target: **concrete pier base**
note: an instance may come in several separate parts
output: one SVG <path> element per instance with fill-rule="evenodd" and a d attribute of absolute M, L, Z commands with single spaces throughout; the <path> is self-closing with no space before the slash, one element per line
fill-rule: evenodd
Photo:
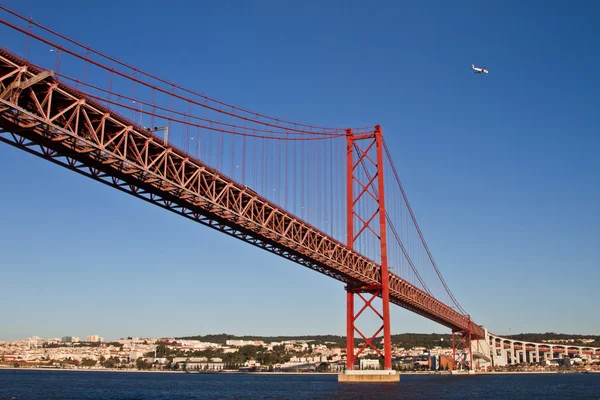
<path fill-rule="evenodd" d="M 400 381 L 400 375 L 394 370 L 347 370 L 343 373 L 338 375 L 338 382 L 348 382 L 371 383 L 398 382 Z"/>

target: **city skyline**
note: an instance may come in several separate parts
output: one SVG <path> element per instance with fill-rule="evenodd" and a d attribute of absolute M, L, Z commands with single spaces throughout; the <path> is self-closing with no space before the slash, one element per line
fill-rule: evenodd
<path fill-rule="evenodd" d="M 128 337 L 113 341 L 104 342 L 94 335 L 87 338 L 87 343 L 71 337 L 55 338 L 33 337 L 10 342 L 0 342 L 0 368 L 100 368 L 174 370 L 219 370 L 257 371 L 257 367 L 265 371 L 291 371 L 299 367 L 313 369 L 323 366 L 320 371 L 341 371 L 349 360 L 344 338 L 335 336 L 277 337 L 234 337 L 224 334 L 200 337 L 174 338 Z M 523 369 L 545 370 L 544 366 L 549 367 L 570 364 L 588 372 L 597 370 L 600 363 L 600 336 L 579 336 L 555 334 L 527 334 L 509 338 L 488 336 L 471 349 L 455 347 L 455 335 L 411 334 L 391 335 L 392 342 L 390 349 L 396 362 L 395 369 L 406 370 L 414 369 L 416 357 L 419 365 L 434 369 L 445 359 L 445 369 L 467 369 L 481 372 Z M 359 359 L 359 369 L 381 369 L 380 360 L 371 358 L 378 355 L 374 349 L 366 348 Z M 473 359 L 468 353 L 481 355 Z M 357 340 L 359 346 L 363 340 Z"/>
<path fill-rule="evenodd" d="M 160 32 L 146 27 L 153 14 L 139 3 L 126 3 L 123 10 L 140 16 L 128 22 L 128 32 L 106 31 L 106 24 L 118 23 L 115 15 L 101 5 L 85 5 L 98 19 L 81 18 L 82 9 L 8 0 L 5 5 L 59 31 L 145 69 L 223 99 L 267 113 L 327 125 L 361 126 L 380 123 L 420 224 L 447 283 L 476 322 L 499 334 L 553 331 L 600 335 L 600 321 L 594 318 L 598 303 L 600 212 L 598 99 L 593 90 L 600 82 L 594 74 L 573 74 L 574 65 L 595 65 L 600 56 L 591 50 L 599 33 L 588 8 L 574 9 L 560 2 L 540 2 L 535 22 L 530 19 L 529 5 L 465 3 L 460 7 L 391 6 L 387 9 L 350 3 L 342 9 L 331 5 L 294 5 L 298 18 L 291 22 L 289 10 L 274 3 L 267 6 L 204 4 L 164 11 L 166 17 L 184 21 Z M 0 249 L 3 280 L 1 321 L 0 340 L 29 335 L 60 337 L 71 332 L 82 337 L 94 331 L 108 340 L 121 332 L 143 331 L 156 338 L 176 331 L 185 336 L 218 332 L 245 333 L 250 326 L 258 333 L 345 334 L 345 296 L 343 284 L 103 186 L 0 143 L 0 178 L 8 189 L 1 199 Z M 450 332 L 445 327 L 394 306 L 391 311 L 392 332 Z M 473 76 L 470 64 L 487 64 L 490 74 Z M 157 45 L 181 55 L 167 60 L 157 55 Z M 21 51 L 25 43 L 8 41 L 1 45 Z M 351 24 L 365 25 L 368 20 L 380 29 L 354 29 Z M 136 38 L 135 46 L 119 40 L 123 34 Z M 196 24 L 194 15 L 203 15 L 203 24 Z M 188 35 L 191 25 L 198 35 Z"/>
<path fill-rule="evenodd" d="M 325 333 L 297 334 L 294 333 L 277 335 L 273 334 L 267 334 L 263 335 L 248 333 L 214 332 L 186 335 L 168 335 L 158 336 L 134 334 L 119 335 L 114 337 L 106 337 L 97 334 L 82 336 L 68 333 L 64 334 L 44 336 L 35 334 L 7 339 L 0 339 L 0 342 L 8 342 L 25 340 L 29 338 L 39 338 L 51 340 L 58 340 L 62 342 L 67 342 L 66 338 L 73 339 L 67 341 L 80 342 L 97 342 L 108 343 L 129 338 L 140 339 L 161 339 L 168 338 L 177 339 L 195 337 L 201 337 L 213 335 L 219 336 L 224 335 L 231 336 L 235 338 L 277 338 L 290 337 L 299 338 L 323 336 L 331 336 L 346 337 L 342 334 Z M 524 335 L 542 335 L 551 334 L 584 337 L 595 336 L 600 336 L 595 334 L 576 332 L 514 332 L 512 333 L 500 333 L 499 336 Z M 451 332 L 392 332 L 392 335 L 451 335 Z M 381 340 L 383 336 L 379 335 L 376 340 Z"/>

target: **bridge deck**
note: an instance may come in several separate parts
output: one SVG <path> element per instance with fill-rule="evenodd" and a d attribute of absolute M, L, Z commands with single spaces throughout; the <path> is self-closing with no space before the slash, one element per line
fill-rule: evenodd
<path fill-rule="evenodd" d="M 351 285 L 377 285 L 380 281 L 380 266 L 262 197 L 248 187 L 238 183 L 176 148 L 166 145 L 150 132 L 90 99 L 80 92 L 47 76 L 38 76 L 43 72 L 8 52 L 0 52 L 0 140 L 152 203 Z M 470 329 L 476 339 L 484 336 L 483 329 L 458 312 L 390 272 L 390 301 L 400 306 L 453 329 L 460 330 Z"/>

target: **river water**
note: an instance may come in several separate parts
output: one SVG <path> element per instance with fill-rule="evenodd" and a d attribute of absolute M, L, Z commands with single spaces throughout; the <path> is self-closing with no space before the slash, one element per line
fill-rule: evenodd
<path fill-rule="evenodd" d="M 71 400 L 97 399 L 110 400 L 215 399 L 384 399 L 585 399 L 600 400 L 600 374 L 528 374 L 462 376 L 438 375 L 401 375 L 400 384 L 364 384 L 338 383 L 336 375 L 315 374 L 307 375 L 279 374 L 275 375 L 257 374 L 186 374 L 62 371 L 0 370 L 0 400 L 52 399 Z"/>

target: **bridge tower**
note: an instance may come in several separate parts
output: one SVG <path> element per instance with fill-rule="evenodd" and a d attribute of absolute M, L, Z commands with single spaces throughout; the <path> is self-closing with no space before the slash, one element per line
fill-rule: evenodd
<path fill-rule="evenodd" d="M 347 285 L 347 358 L 345 374 L 340 376 L 340 381 L 399 381 L 399 375 L 392 370 L 389 308 L 389 287 L 384 180 L 383 140 L 381 127 L 377 124 L 373 132 L 355 135 L 351 129 L 346 130 L 347 146 L 347 246 L 354 250 L 356 242 L 365 235 L 373 235 L 378 243 L 379 260 L 381 267 L 381 274 L 378 282 L 371 285 Z M 369 346 L 384 359 L 384 371 L 354 371 L 354 365 L 357 358 Z M 356 326 L 356 320 L 368 308 L 383 320 L 381 327 L 370 337 L 365 336 Z M 354 348 L 355 332 L 366 342 L 356 353 Z M 373 342 L 383 330 L 383 353 Z M 355 313 L 355 296 L 361 299 L 364 303 L 359 311 Z M 381 312 L 374 307 L 372 301 L 381 296 Z M 370 206 L 364 206 L 365 197 L 369 199 Z M 365 293 L 371 295 L 365 297 Z M 363 206 L 359 207 L 362 201 Z"/>

